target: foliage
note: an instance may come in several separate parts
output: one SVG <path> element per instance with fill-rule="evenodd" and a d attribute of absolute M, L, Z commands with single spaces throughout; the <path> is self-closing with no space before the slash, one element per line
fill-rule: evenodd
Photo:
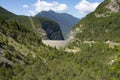
<path fill-rule="evenodd" d="M 36 33 L 29 29 L 29 28 L 22 25 L 18 22 L 16 21 L 8 22 L 4 21 L 6 20 L 0 19 L 0 25 L 1 25 L 0 29 L 2 33 L 13 38 L 14 39 L 18 42 L 24 44 L 26 44 L 28 42 L 31 44 L 36 45 L 40 45 L 41 43 L 41 38 L 39 36 L 38 37 Z"/>
<path fill-rule="evenodd" d="M 12 17 L 16 16 L 16 15 L 6 10 L 0 6 L 0 18 L 3 18 L 7 20 L 8 19 Z"/>
<path fill-rule="evenodd" d="M 99 43 L 88 45 L 90 44 L 80 43 L 75 46 L 81 48 L 81 51 L 75 54 L 71 53 L 64 52 L 64 50 L 59 51 L 53 48 L 40 45 L 39 48 L 36 46 L 29 45 L 28 50 L 32 51 L 33 49 L 34 51 L 33 53 L 37 56 L 35 57 L 34 57 L 30 54 L 26 55 L 28 56 L 20 55 L 22 54 L 17 52 L 11 53 L 9 53 L 13 55 L 10 57 L 18 56 L 14 58 L 15 59 L 10 61 L 14 61 L 14 66 L 13 64 L 11 69 L 10 67 L 10 73 L 5 73 L 5 75 L 11 75 L 11 77 L 5 76 L 3 76 L 8 78 L 3 80 L 29 80 L 33 79 L 38 80 L 67 80 L 81 80 L 79 79 L 86 80 L 99 80 L 97 79 L 104 80 L 102 79 L 108 80 L 112 78 L 116 72 L 117 71 L 115 71 L 111 73 L 111 70 L 113 65 L 109 65 L 109 63 L 112 57 L 116 55 L 116 49 L 109 48 L 109 46 L 103 43 Z M 74 46 L 76 44 L 71 44 L 71 46 Z M 22 49 L 26 48 L 25 45 Z M 8 72 L 7 68 L 4 69 Z M 119 79 L 118 76 L 116 79 L 120 80 Z M 9 50 L 10 52 L 12 51 L 10 50 Z M 19 62 L 23 61 L 22 62 L 22 63 Z M 20 61 L 17 61 L 18 60 Z"/>
<path fill-rule="evenodd" d="M 115 58 L 114 57 L 114 62 L 110 67 L 109 69 L 111 73 L 109 74 L 111 74 L 110 79 L 113 80 L 119 80 L 120 78 L 120 46 L 116 48 L 117 50 L 117 54 Z"/>
<path fill-rule="evenodd" d="M 13 17 L 8 20 L 8 21 L 12 21 L 15 20 L 21 24 L 22 24 L 28 28 L 32 30 L 34 30 L 34 31 L 38 36 L 43 37 L 44 37 L 43 34 L 46 34 L 47 38 L 50 39 L 55 40 L 55 38 L 54 37 L 61 36 L 59 37 L 63 37 L 60 27 L 57 23 L 53 21 L 43 17 L 35 17 L 21 16 L 15 16 L 17 17 Z M 51 36 L 55 36 L 53 37 L 51 37 Z M 56 34 L 57 33 L 59 34 Z M 57 35 L 54 35 L 55 34 Z"/>
<path fill-rule="evenodd" d="M 106 8 L 105 7 L 108 3 L 109 5 L 110 0 L 104 0 L 104 2 L 103 2 L 99 5 L 95 11 L 95 13 L 102 14 L 103 14 L 108 11 L 110 11 Z"/>
<path fill-rule="evenodd" d="M 120 37 L 120 23 L 119 25 L 120 17 L 120 13 L 118 12 L 113 12 L 106 8 L 106 4 L 107 6 L 110 2 L 110 0 L 104 0 L 104 2 L 103 2 L 97 7 L 95 11 L 89 14 L 85 17 L 77 24 L 73 27 L 73 33 L 75 29 L 78 28 L 79 28 L 81 32 L 78 31 L 76 35 L 76 38 L 78 38 L 83 41 L 110 41 L 117 42 L 117 41 Z"/>
<path fill-rule="evenodd" d="M 76 35 L 76 38 L 78 38 L 83 41 L 85 40 L 85 41 L 89 40 L 87 41 L 93 41 L 91 40 L 96 41 L 109 41 L 107 40 L 112 41 L 117 41 L 118 38 L 120 38 L 120 27 L 119 23 L 120 19 L 119 16 L 120 18 L 120 13 L 112 13 L 114 14 L 110 13 L 113 15 L 106 17 L 98 17 L 100 18 L 95 17 L 94 13 L 92 13 L 88 15 L 79 22 L 74 28 L 80 27 L 78 26 L 81 25 L 83 26 L 80 28 L 82 30 L 81 34 L 79 31 Z"/>
<path fill-rule="evenodd" d="M 0 19 L 0 80 L 120 80 L 120 49 L 119 45 L 118 47 L 111 48 L 110 45 L 105 43 L 104 41 L 106 40 L 110 40 L 115 41 L 115 40 L 119 41 L 119 18 L 120 14 L 118 13 L 112 15 L 110 20 L 109 17 L 103 18 L 105 17 L 97 18 L 91 13 L 79 23 L 77 25 L 81 24 L 85 25 L 82 27 L 83 33 L 78 33 L 75 37 L 79 39 L 74 41 L 68 46 L 68 48 L 72 48 L 76 47 L 80 49 L 80 51 L 76 53 L 72 53 L 72 52 L 69 53 L 64 51 L 64 49 L 57 50 L 57 49 L 46 46 L 42 44 L 41 39 L 38 35 L 33 29 L 28 27 L 26 23 L 26 25 L 22 25 L 22 23 L 18 20 L 9 20 L 7 21 L 3 19 Z M 102 41 L 104 42 L 92 43 L 85 43 L 78 40 L 91 40 Z"/>

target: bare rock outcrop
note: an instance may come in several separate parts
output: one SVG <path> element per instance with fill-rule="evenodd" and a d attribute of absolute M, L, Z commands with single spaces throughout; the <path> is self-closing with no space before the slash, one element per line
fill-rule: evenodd
<path fill-rule="evenodd" d="M 110 0 L 108 4 L 104 6 L 107 10 L 105 12 L 99 13 L 95 13 L 95 16 L 98 17 L 105 17 L 110 16 L 111 13 L 115 13 L 120 12 L 120 0 Z"/>
<path fill-rule="evenodd" d="M 104 7 L 110 10 L 112 11 L 110 12 L 119 12 L 120 10 L 120 0 L 111 0 L 108 5 L 107 5 Z"/>

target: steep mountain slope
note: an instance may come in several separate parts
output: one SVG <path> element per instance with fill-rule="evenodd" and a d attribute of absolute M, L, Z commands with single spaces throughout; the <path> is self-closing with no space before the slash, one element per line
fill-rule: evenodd
<path fill-rule="evenodd" d="M 50 65 L 54 65 L 56 62 L 53 64 L 51 64 L 51 61 L 53 60 L 55 53 L 59 53 L 57 52 L 60 52 L 55 49 L 48 47 L 47 47 L 43 45 L 40 37 L 32 27 L 28 26 L 24 26 L 23 20 L 22 22 L 20 22 L 21 20 L 20 19 L 27 21 L 27 18 L 24 16 L 17 16 L 11 19 L 7 20 L 6 19 L 3 15 L 1 19 L 0 17 L 0 80 L 29 80 L 31 79 L 36 80 L 40 80 L 40 79 L 44 80 L 49 79 L 49 72 L 55 73 L 54 72 L 54 68 L 50 67 Z M 41 23 L 42 27 L 45 27 L 46 30 L 48 30 L 51 32 L 54 31 L 54 32 L 50 34 L 55 34 L 53 35 L 57 37 L 55 33 L 53 33 L 59 31 L 59 25 L 56 23 L 47 19 L 43 18 L 38 18 L 37 21 L 38 19 Z M 48 77 L 43 77 L 46 75 L 48 75 Z M 54 29 L 52 28 L 51 27 L 51 26 L 55 28 Z M 51 38 L 53 39 L 54 37 L 52 36 Z M 47 26 L 49 28 L 47 29 L 46 28 Z M 16 20 L 13 19 L 16 18 Z M 9 16 L 9 13 L 8 14 Z M 36 18 L 35 19 L 36 21 Z M 56 55 L 57 56 L 58 54 Z"/>
<path fill-rule="evenodd" d="M 77 55 L 79 54 L 79 58 L 76 58 L 79 65 L 81 66 L 80 71 L 79 80 L 120 80 L 120 59 L 120 34 L 120 23 L 119 25 L 120 19 L 120 0 L 104 0 L 104 2 L 99 5 L 97 9 L 93 12 L 89 14 L 84 18 L 76 25 L 75 26 L 71 32 L 71 35 L 73 35 L 75 40 L 69 45 L 67 49 L 72 50 L 79 49 L 80 51 L 74 54 Z"/>
<path fill-rule="evenodd" d="M 77 52 L 76 54 L 64 52 L 63 50 L 59 50 L 59 51 L 53 48 L 44 46 L 41 42 L 41 40 L 34 31 L 31 31 L 28 27 L 24 26 L 17 22 L 6 22 L 5 20 L 1 19 L 0 20 L 0 80 L 82 80 L 109 80 L 119 80 L 120 72 L 119 57 L 115 56 L 119 55 L 120 47 L 114 49 L 109 47 L 107 44 L 99 43 L 95 44 L 91 44 L 91 46 L 88 45 L 90 44 L 83 44 L 75 41 L 72 47 L 76 46 L 80 48 L 80 52 Z"/>
<path fill-rule="evenodd" d="M 7 10 L 0 6 L 0 17 L 6 19 L 8 19 L 12 17 L 17 16 L 11 12 L 7 11 Z"/>
<path fill-rule="evenodd" d="M 119 25 L 120 17 L 120 0 L 106 0 L 102 3 L 101 3 L 95 11 L 89 14 L 84 18 L 76 25 L 75 26 L 73 29 L 73 32 L 79 31 L 78 32 L 76 36 L 78 38 L 83 41 L 85 40 L 88 41 L 109 41 L 107 40 L 112 41 L 117 41 L 120 37 L 120 23 Z"/>
<path fill-rule="evenodd" d="M 15 20 L 26 26 L 27 26 L 31 29 L 35 31 L 41 38 L 42 36 L 42 39 L 59 40 L 64 40 L 62 33 L 62 32 L 59 25 L 55 22 L 46 18 L 40 17 L 32 17 L 22 16 L 19 16 L 11 18 L 8 20 L 11 21 Z"/>
<path fill-rule="evenodd" d="M 46 18 L 41 17 L 37 18 L 39 17 L 33 17 L 23 16 L 19 16 L 12 13 L 8 11 L 1 7 L 0 8 L 0 12 L 1 10 L 0 17 L 4 19 L 5 19 L 9 22 L 13 22 L 16 21 L 20 23 L 25 26 L 26 26 L 30 29 L 35 31 L 38 35 L 44 39 L 45 39 L 48 38 L 46 39 L 57 40 L 63 40 L 64 39 L 62 33 L 62 32 L 59 25 L 55 22 Z M 47 30 L 46 26 L 47 28 L 49 24 L 49 28 Z"/>
<path fill-rule="evenodd" d="M 92 42 L 81 42 L 79 38 L 74 41 L 68 47 L 68 48 L 75 49 L 79 49 L 79 52 L 75 53 L 70 52 L 70 53 L 65 52 L 63 49 L 57 50 L 54 48 L 48 47 L 42 44 L 41 40 L 37 33 L 33 30 L 32 30 L 27 26 L 22 25 L 22 24 L 17 21 L 10 21 L 10 22 L 0 18 L 0 80 L 120 80 L 120 46 L 118 46 L 111 44 L 107 44 L 103 42 L 96 42 L 98 43 Z M 77 30 L 79 33 L 79 27 Z"/>
<path fill-rule="evenodd" d="M 51 10 L 49 11 L 43 11 L 37 14 L 36 16 L 39 17 L 45 17 L 52 20 L 57 22 L 60 26 L 64 35 L 66 35 L 70 32 L 71 28 L 80 20 L 78 18 L 74 17 L 73 16 L 66 13 L 57 13 Z"/>

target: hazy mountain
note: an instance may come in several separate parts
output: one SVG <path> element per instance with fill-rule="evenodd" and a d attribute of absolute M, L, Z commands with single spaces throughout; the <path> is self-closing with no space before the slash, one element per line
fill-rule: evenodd
<path fill-rule="evenodd" d="M 52 20 L 57 22 L 60 26 L 64 35 L 64 36 L 68 34 L 72 28 L 79 20 L 78 18 L 74 17 L 73 16 L 66 13 L 57 13 L 51 10 L 49 11 L 43 11 L 37 14 L 36 17 L 45 17 Z"/>

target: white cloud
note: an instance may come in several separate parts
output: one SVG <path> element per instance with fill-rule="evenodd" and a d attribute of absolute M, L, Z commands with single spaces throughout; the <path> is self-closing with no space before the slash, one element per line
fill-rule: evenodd
<path fill-rule="evenodd" d="M 34 16 L 35 14 L 35 12 L 31 10 L 29 10 L 29 15 Z"/>
<path fill-rule="evenodd" d="M 21 6 L 24 8 L 28 8 L 29 6 L 25 4 L 26 5 Z"/>
<path fill-rule="evenodd" d="M 35 12 L 47 11 L 51 10 L 56 11 L 64 11 L 68 9 L 66 8 L 68 8 L 66 4 L 61 4 L 57 2 L 53 1 L 54 2 L 49 2 L 41 0 L 36 0 L 38 1 L 34 4 L 35 8 Z"/>
<path fill-rule="evenodd" d="M 79 10 L 79 12 L 84 14 L 89 13 L 95 10 L 96 8 L 100 3 L 96 2 L 92 3 L 87 1 L 88 0 L 83 0 L 74 7 L 78 10 Z"/>

